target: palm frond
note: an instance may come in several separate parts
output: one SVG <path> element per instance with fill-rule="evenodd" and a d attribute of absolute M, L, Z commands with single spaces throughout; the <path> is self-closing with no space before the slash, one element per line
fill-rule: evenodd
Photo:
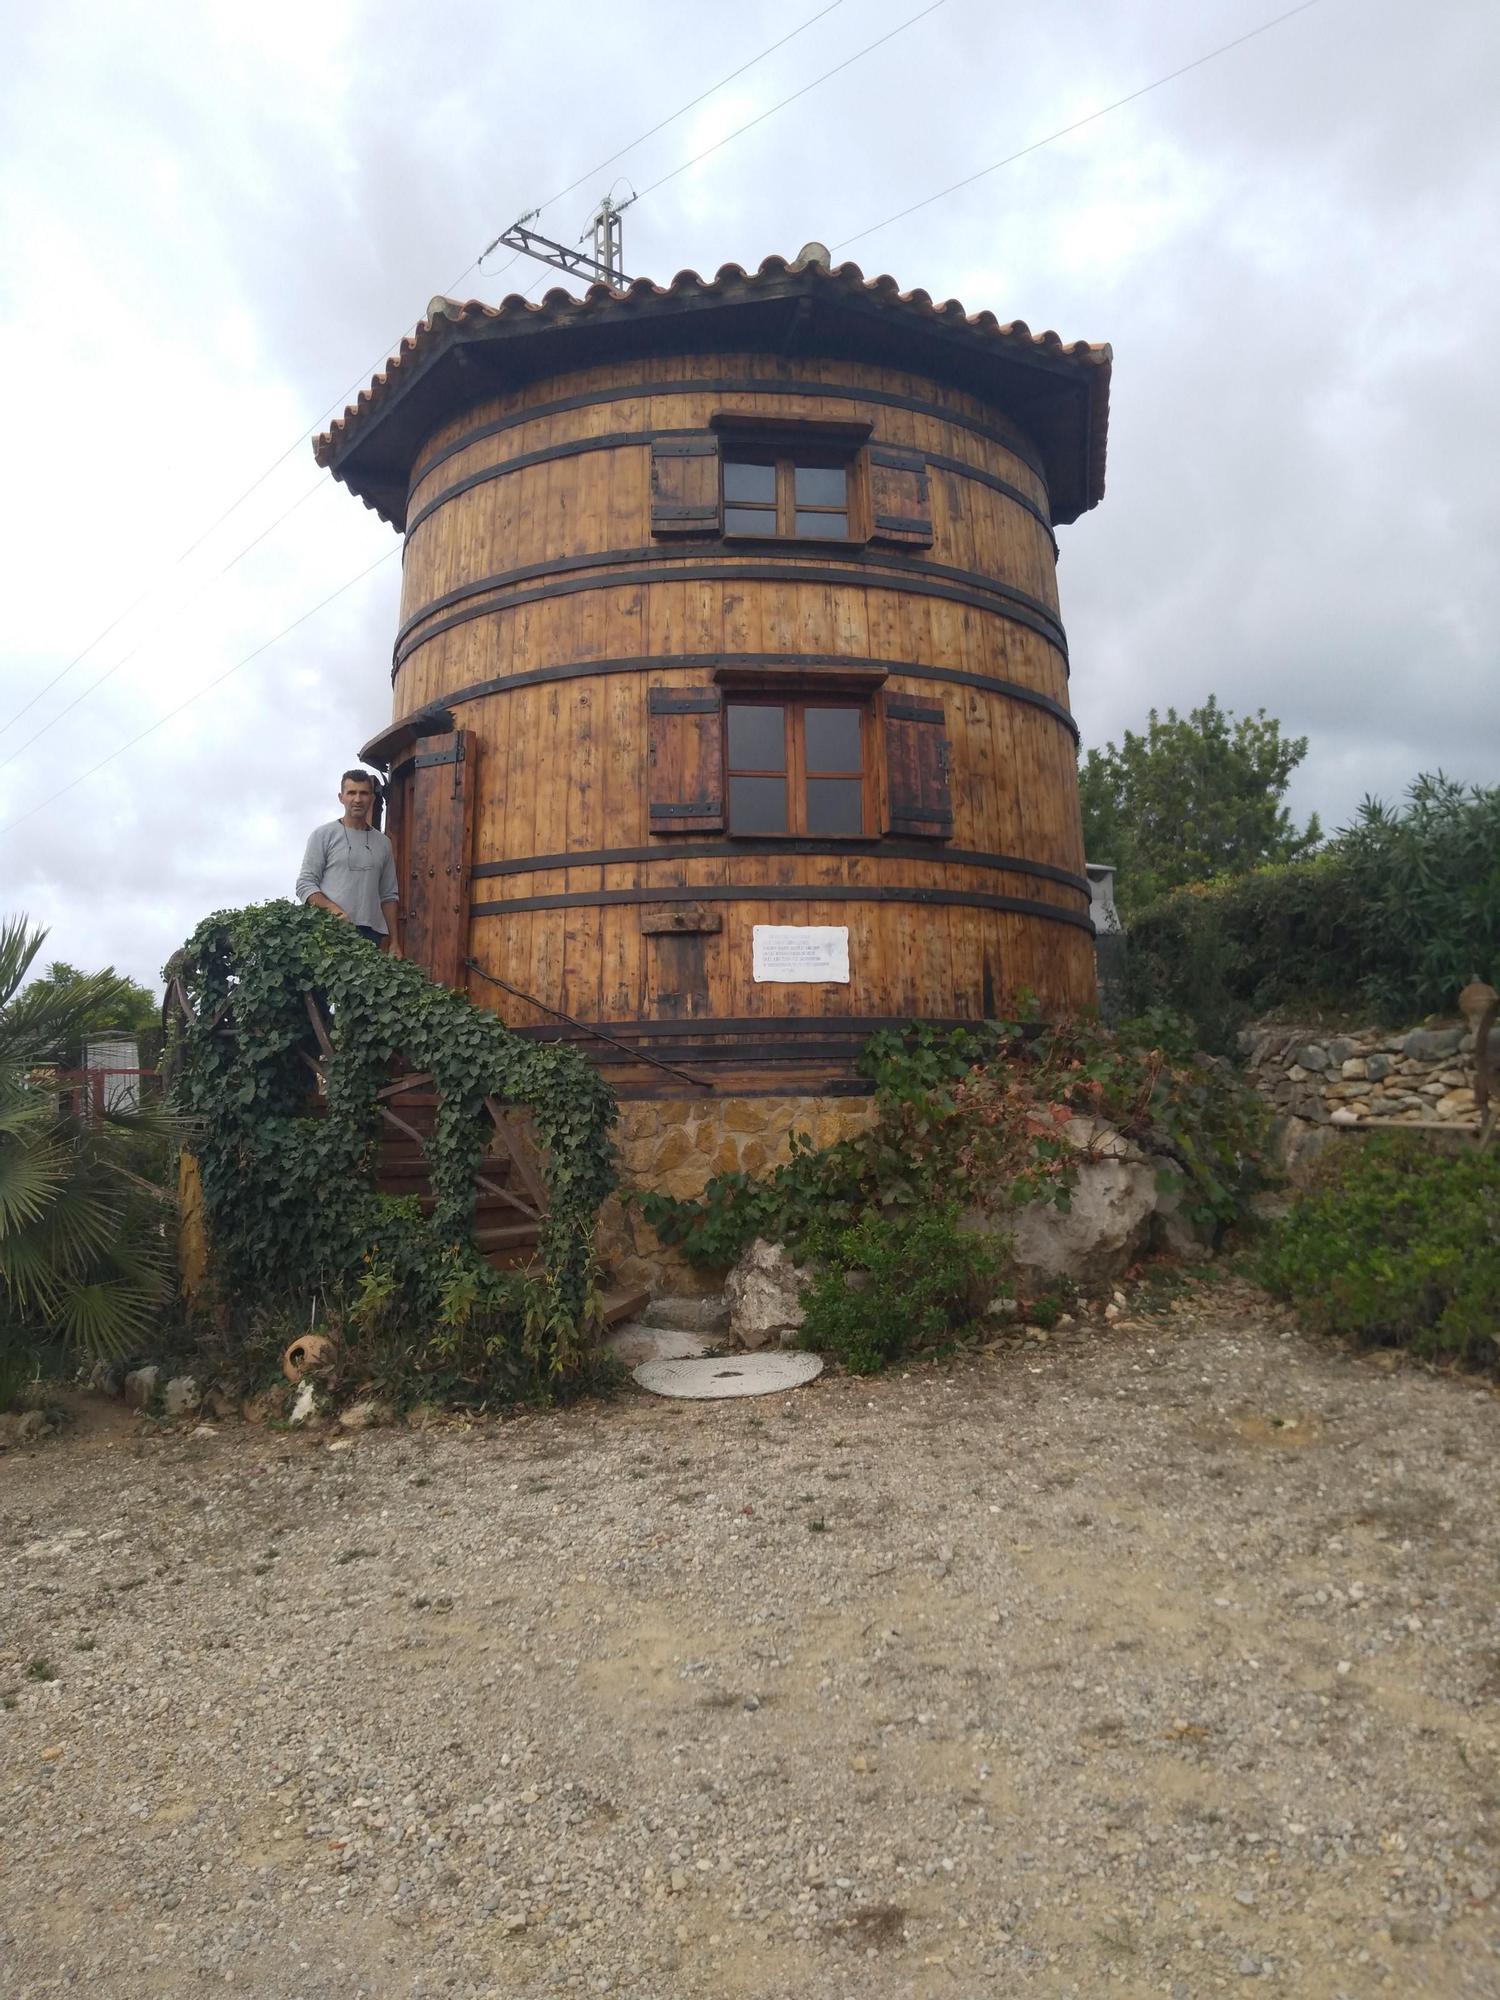
<path fill-rule="evenodd" d="M 124 1205 L 118 1193 L 105 1185 L 99 1175 L 74 1170 L 64 1186 L 23 1233 L 42 1244 L 65 1270 L 76 1273 L 86 1268 L 91 1260 L 109 1255 L 124 1230 Z M 0 1236 L 0 1258 L 8 1240 Z"/>
<path fill-rule="evenodd" d="M 170 1290 L 170 1233 L 161 1211 L 172 1200 L 164 1184 L 172 1148 L 179 1139 L 176 1120 L 156 1109 L 109 1116 L 97 1123 L 59 1112 L 55 1085 L 29 1078 L 122 997 L 130 984 L 112 971 L 23 985 L 47 933 L 19 918 L 0 923 L 0 1350 L 23 1338 L 54 1337 L 94 1355 L 118 1354 L 144 1338 Z"/>
<path fill-rule="evenodd" d="M 45 929 L 33 929 L 25 917 L 14 917 L 0 921 L 0 1009 L 6 1008 L 20 987 L 48 934 Z"/>
<path fill-rule="evenodd" d="M 0 1249 L 0 1296 L 28 1328 L 37 1329 L 49 1320 L 56 1308 L 67 1273 L 60 1268 L 51 1247 L 38 1237 L 21 1235 L 7 1240 Z"/>
<path fill-rule="evenodd" d="M 57 1119 L 52 1093 L 23 1086 L 17 1089 L 5 1089 L 4 1079 L 0 1077 L 0 1143 L 9 1138 L 27 1138 L 50 1127 Z"/>
<path fill-rule="evenodd" d="M 97 1358 L 119 1358 L 150 1329 L 160 1297 L 155 1287 L 145 1287 L 128 1278 L 111 1276 L 65 1286 L 54 1321 L 67 1343 Z"/>
<path fill-rule="evenodd" d="M 9 1237 L 37 1224 L 66 1184 L 71 1163 L 68 1151 L 50 1140 L 24 1145 L 11 1138 L 0 1139 L 0 1260 Z"/>

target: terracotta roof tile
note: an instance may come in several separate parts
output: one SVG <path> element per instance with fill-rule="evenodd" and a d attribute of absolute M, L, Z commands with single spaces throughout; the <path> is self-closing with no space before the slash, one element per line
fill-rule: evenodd
<path fill-rule="evenodd" d="M 858 265 L 847 261 L 831 268 L 772 255 L 752 273 L 735 263 L 724 264 L 710 279 L 691 269 L 680 271 L 666 287 L 641 278 L 618 290 L 598 283 L 579 295 L 555 285 L 536 303 L 512 292 L 495 305 L 476 300 L 434 300 L 428 313 L 352 405 L 312 442 L 318 464 L 335 468 L 366 427 L 461 329 L 492 323 L 519 330 L 578 327 L 600 320 L 628 321 L 636 309 L 707 299 L 752 301 L 789 276 L 805 282 L 811 294 L 821 291 L 927 325 L 967 334 L 981 351 L 989 344 L 1000 354 L 1046 354 L 1091 372 L 1094 385 L 1088 443 L 1087 507 L 1103 496 L 1111 348 L 1107 343 L 1065 342 L 1052 330 L 1034 334 L 1024 321 L 1001 322 L 987 309 L 971 315 L 956 298 L 937 304 L 921 287 L 904 293 L 888 273 L 867 279 Z"/>

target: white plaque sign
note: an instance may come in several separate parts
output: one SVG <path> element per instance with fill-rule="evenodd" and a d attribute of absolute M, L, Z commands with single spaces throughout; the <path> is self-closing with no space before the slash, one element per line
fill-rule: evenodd
<path fill-rule="evenodd" d="M 848 928 L 829 926 L 782 926 L 754 925 L 753 930 L 753 979 L 758 982 L 811 983 L 850 983 Z"/>

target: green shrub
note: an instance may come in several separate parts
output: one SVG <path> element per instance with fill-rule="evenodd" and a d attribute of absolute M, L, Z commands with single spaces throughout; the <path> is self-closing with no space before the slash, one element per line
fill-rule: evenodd
<path fill-rule="evenodd" d="M 1131 1006 L 1174 1008 L 1190 1017 L 1204 1046 L 1227 1051 L 1244 1020 L 1265 1012 L 1372 1013 L 1391 1022 L 1453 1007 L 1456 994 L 1476 970 L 1491 977 L 1500 969 L 1500 788 L 1464 788 L 1440 775 L 1418 778 L 1399 812 L 1367 799 L 1355 822 L 1312 859 L 1179 890 L 1131 919 L 1128 980 Z"/>
<path fill-rule="evenodd" d="M 1066 1205 L 1082 1158 L 1063 1131 L 1074 1117 L 1102 1119 L 1136 1141 L 1182 1189 L 1182 1213 L 1211 1232 L 1233 1221 L 1254 1178 L 1268 1114 L 1228 1065 L 1191 1053 L 1178 1022 L 1155 1015 L 1112 1032 L 1095 1022 L 1001 1023 L 948 1035 L 925 1026 L 873 1038 L 862 1063 L 875 1088 L 876 1119 L 871 1128 L 821 1150 L 794 1134 L 789 1161 L 759 1178 L 742 1172 L 715 1177 L 698 1200 L 682 1201 L 652 1191 L 635 1196 L 649 1224 L 693 1262 L 722 1270 L 758 1236 L 786 1243 L 800 1259 L 820 1255 L 843 1270 L 884 1268 L 875 1245 L 889 1242 L 897 1259 L 912 1254 L 914 1219 L 970 1208 L 1000 1218 L 1036 1199 Z M 819 1310 L 850 1329 L 884 1306 L 889 1287 L 845 1294 L 825 1285 Z M 876 1330 L 859 1349 L 866 1367 L 885 1350 L 887 1335 Z M 910 1305 L 903 1302 L 889 1314 L 890 1338 Z M 952 1331 L 946 1307 L 937 1320 Z"/>
<path fill-rule="evenodd" d="M 812 1247 L 823 1265 L 802 1296 L 806 1315 L 799 1344 L 837 1358 L 852 1374 L 874 1373 L 898 1358 L 952 1341 L 970 1326 L 992 1292 L 1003 1261 L 1002 1250 L 990 1237 L 959 1231 L 959 1209 L 950 1205 L 917 1216 L 893 1217 L 869 1210 L 851 1227 L 826 1230 L 814 1238 Z"/>
<path fill-rule="evenodd" d="M 169 1122 L 150 1112 L 94 1118 L 76 1113 L 61 1099 L 53 1065 L 94 1019 L 110 1019 L 130 985 L 112 972 L 52 979 L 26 981 L 46 935 L 19 918 L 0 922 L 0 1396 L 13 1397 L 34 1365 L 38 1347 L 61 1341 L 77 1356 L 117 1358 L 156 1333 L 173 1289 L 171 1259 L 163 1225 L 174 1204 L 165 1184 L 172 1135 Z"/>
<path fill-rule="evenodd" d="M 1444 1154 L 1427 1149 L 1417 1138 L 1393 1135 L 1350 1144 L 1277 1229 L 1259 1261 L 1259 1276 L 1272 1293 L 1293 1303 L 1309 1328 L 1371 1345 L 1406 1347 L 1423 1356 L 1494 1367 L 1500 1338 L 1500 1152 Z"/>

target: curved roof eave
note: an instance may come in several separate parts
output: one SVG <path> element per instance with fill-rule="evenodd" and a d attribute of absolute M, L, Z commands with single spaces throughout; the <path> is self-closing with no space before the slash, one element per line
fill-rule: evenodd
<path fill-rule="evenodd" d="M 478 300 L 437 302 L 353 404 L 313 441 L 316 459 L 395 528 L 403 528 L 409 470 L 425 438 L 445 415 L 499 386 L 463 380 L 476 349 L 525 353 L 524 380 L 549 351 L 608 340 L 612 331 L 645 323 L 691 322 L 697 315 L 805 299 L 861 320 L 890 344 L 905 341 L 930 356 L 946 353 L 963 373 L 966 387 L 1004 409 L 1018 391 L 1027 408 L 1016 413 L 1048 463 L 1054 518 L 1061 525 L 1096 505 L 1103 496 L 1112 351 L 1105 343 L 1065 342 L 1052 330 L 1036 334 L 1022 321 L 1002 323 L 988 310 L 972 315 L 955 299 L 936 304 L 924 290 L 903 292 L 889 275 L 868 279 L 852 262 L 829 267 L 772 256 L 753 273 L 727 263 L 711 279 L 683 270 L 665 288 L 642 278 L 621 291 L 597 284 L 580 296 L 554 286 L 535 304 L 513 293 L 494 306 Z"/>

